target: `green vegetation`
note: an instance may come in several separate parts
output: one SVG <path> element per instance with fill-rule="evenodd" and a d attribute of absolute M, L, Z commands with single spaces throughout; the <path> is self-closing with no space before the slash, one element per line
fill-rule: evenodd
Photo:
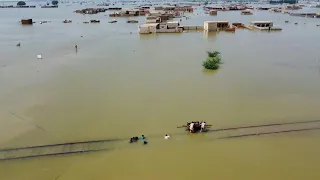
<path fill-rule="evenodd" d="M 17 6 L 25 6 L 27 4 L 23 1 L 19 1 L 17 4 Z"/>
<path fill-rule="evenodd" d="M 52 5 L 58 5 L 58 1 L 56 0 L 54 0 L 50 3 L 52 3 Z"/>
<path fill-rule="evenodd" d="M 206 0 L 204 3 L 205 6 L 209 4 L 208 0 L 207 2 Z"/>
<path fill-rule="evenodd" d="M 220 64 L 222 63 L 222 59 L 220 53 L 221 52 L 215 51 L 209 51 L 207 52 L 208 56 L 205 62 L 204 60 L 203 63 L 204 68 L 212 70 L 214 70 L 218 69 Z"/>

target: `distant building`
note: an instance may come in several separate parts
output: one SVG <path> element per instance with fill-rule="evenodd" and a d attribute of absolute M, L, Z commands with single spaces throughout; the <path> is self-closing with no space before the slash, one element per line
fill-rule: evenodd
<path fill-rule="evenodd" d="M 297 4 L 298 2 L 298 0 L 270 0 L 269 3 L 272 4 L 285 4 L 283 3 L 290 4 Z"/>

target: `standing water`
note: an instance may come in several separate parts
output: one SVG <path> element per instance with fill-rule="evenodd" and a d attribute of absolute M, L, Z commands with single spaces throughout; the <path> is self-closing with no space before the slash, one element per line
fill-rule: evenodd
<path fill-rule="evenodd" d="M 243 30 L 238 30 L 234 33 L 219 32 L 215 33 L 192 32 L 179 34 L 161 34 L 142 36 L 137 33 L 137 24 L 127 24 L 127 20 L 137 19 L 141 25 L 145 21 L 145 17 L 117 18 L 117 23 L 108 23 L 111 19 L 103 13 L 92 15 L 73 14 L 74 10 L 91 6 L 83 4 L 68 6 L 62 5 L 58 8 L 50 9 L 0 9 L 0 47 L 0 147 L 5 148 L 101 139 L 122 139 L 114 143 L 105 151 L 78 155 L 46 157 L 11 161 L 0 161 L 0 180 L 41 180 L 48 179 L 71 180 L 104 179 L 113 180 L 139 179 L 144 180 L 182 179 L 189 180 L 197 178 L 206 179 L 240 179 L 281 180 L 285 179 L 298 180 L 304 179 L 313 180 L 320 179 L 319 165 L 320 135 L 319 131 L 313 131 L 214 141 L 215 133 L 192 135 L 176 135 L 185 131 L 175 127 L 189 121 L 204 120 L 215 128 L 246 125 L 311 120 L 320 119 L 320 68 L 318 52 L 320 47 L 319 19 L 309 19 L 264 11 L 255 11 L 253 16 L 242 16 L 236 11 L 218 12 L 218 16 L 211 16 L 201 13 L 190 14 L 191 18 L 181 22 L 185 25 L 201 25 L 208 20 L 224 20 L 246 24 L 254 20 L 270 20 L 284 29 L 280 32 L 262 32 Z M 221 52 L 224 62 L 218 71 L 203 70 L 202 62 L 206 57 L 206 51 L 216 50 Z M 146 134 L 148 144 L 144 146 L 141 142 L 130 144 L 125 139 Z M 22 26 L 18 23 L 21 18 L 31 18 L 35 21 L 52 21 L 47 23 Z M 92 19 L 102 20 L 100 24 L 82 24 Z M 164 140 L 163 135 L 173 134 L 170 140 Z M 63 24 L 64 19 L 72 19 L 73 23 Z M 36 59 L 37 55 L 42 55 L 42 59 Z M 21 41 L 20 47 L 15 45 Z M 287 19 L 290 23 L 284 23 Z"/>

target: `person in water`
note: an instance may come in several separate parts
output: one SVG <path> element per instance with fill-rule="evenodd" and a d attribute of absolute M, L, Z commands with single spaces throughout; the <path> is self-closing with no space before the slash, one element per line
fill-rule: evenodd
<path fill-rule="evenodd" d="M 201 128 L 200 132 L 203 132 L 205 129 L 206 122 L 201 122 Z"/>
<path fill-rule="evenodd" d="M 190 133 L 193 133 L 194 131 L 194 122 L 193 122 L 191 123 L 190 123 L 189 127 Z"/>
<path fill-rule="evenodd" d="M 143 140 L 145 140 L 145 136 L 143 135 L 141 135 L 140 139 Z"/>
<path fill-rule="evenodd" d="M 164 139 L 169 139 L 170 137 L 170 136 L 166 134 L 164 137 Z"/>

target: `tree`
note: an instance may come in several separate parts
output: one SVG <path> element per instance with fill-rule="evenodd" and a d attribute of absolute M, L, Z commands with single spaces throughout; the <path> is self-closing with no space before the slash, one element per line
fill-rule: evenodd
<path fill-rule="evenodd" d="M 207 69 L 215 70 L 219 68 L 219 66 L 222 62 L 222 58 L 221 57 L 220 52 L 216 51 L 209 51 L 207 52 L 208 56 L 206 60 L 207 61 L 203 61 L 203 66 Z"/>
<path fill-rule="evenodd" d="M 208 0 L 207 2 L 206 0 L 204 3 L 205 6 L 209 4 Z"/>
<path fill-rule="evenodd" d="M 50 3 L 52 3 L 52 5 L 58 5 L 58 1 L 56 0 L 54 0 Z"/>
<path fill-rule="evenodd" d="M 17 4 L 17 6 L 25 6 L 27 4 L 23 1 L 19 1 Z"/>

